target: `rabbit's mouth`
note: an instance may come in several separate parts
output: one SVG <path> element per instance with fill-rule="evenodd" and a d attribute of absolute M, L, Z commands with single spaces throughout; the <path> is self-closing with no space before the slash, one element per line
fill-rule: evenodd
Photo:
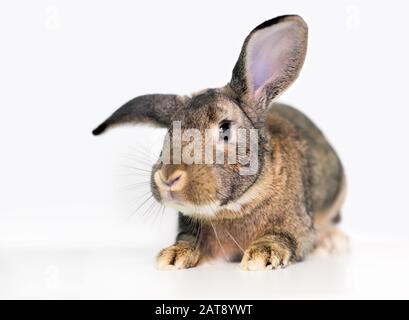
<path fill-rule="evenodd" d="M 214 203 L 209 203 L 205 205 L 197 205 L 186 202 L 176 201 L 164 202 L 164 205 L 172 208 L 177 210 L 185 215 L 192 216 L 203 219 L 216 217 L 217 213 L 219 209 L 219 203 L 213 202 Z"/>
<path fill-rule="evenodd" d="M 180 189 L 181 189 L 179 184 L 183 183 L 181 175 L 177 175 L 177 176 L 173 178 L 173 181 L 168 182 L 168 180 L 164 180 L 161 175 L 160 172 L 156 172 L 153 177 L 153 193 L 157 201 L 161 202 L 165 206 L 175 208 L 179 210 L 188 206 L 187 201 L 183 193 Z"/>
<path fill-rule="evenodd" d="M 164 177 L 160 170 L 159 170 L 154 173 L 153 178 L 153 185 L 157 194 L 160 199 L 164 204 L 173 203 L 177 203 L 182 204 L 179 194 L 181 190 L 185 187 L 186 183 L 186 174 L 184 171 L 178 170 L 174 172 L 169 176 L 165 178 Z"/>
<path fill-rule="evenodd" d="M 166 190 L 161 192 L 161 200 L 165 206 L 166 205 L 170 206 L 173 204 L 183 206 L 184 204 L 175 193 L 170 190 Z"/>
<path fill-rule="evenodd" d="M 210 218 L 215 216 L 220 205 L 220 201 L 213 201 L 210 203 L 198 203 L 192 199 L 189 199 L 179 184 L 183 183 L 184 175 L 177 174 L 171 179 L 164 180 L 158 170 L 153 176 L 153 193 L 156 199 L 165 206 L 175 209 L 184 214 L 194 216 L 205 218 L 205 217 Z M 168 181 L 174 179 L 169 183 Z"/>

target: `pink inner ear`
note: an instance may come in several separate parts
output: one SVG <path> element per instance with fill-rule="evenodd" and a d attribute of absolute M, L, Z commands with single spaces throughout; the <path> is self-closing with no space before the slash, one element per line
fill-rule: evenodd
<path fill-rule="evenodd" d="M 285 68 L 289 62 L 296 42 L 295 35 L 295 30 L 293 26 L 290 22 L 285 22 L 278 25 L 257 31 L 248 43 L 248 48 L 247 63 L 249 75 L 249 80 L 253 93 L 256 94 L 262 90 L 265 85 L 274 81 L 284 74 Z"/>

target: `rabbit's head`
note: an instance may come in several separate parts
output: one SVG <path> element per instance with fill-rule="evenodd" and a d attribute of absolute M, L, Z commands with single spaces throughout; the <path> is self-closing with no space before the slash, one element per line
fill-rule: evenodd
<path fill-rule="evenodd" d="M 109 118 L 92 132 L 97 136 L 112 126 L 130 123 L 148 123 L 168 129 L 160 160 L 153 166 L 151 178 L 151 189 L 155 198 L 166 205 L 174 207 L 185 214 L 202 217 L 213 218 L 221 215 L 223 211 L 240 212 L 240 204 L 246 193 L 256 182 L 263 168 L 264 154 L 267 150 L 264 126 L 265 112 L 269 104 L 283 92 L 296 79 L 304 61 L 307 44 L 307 26 L 301 17 L 291 15 L 278 17 L 263 23 L 254 29 L 245 40 L 238 60 L 233 70 L 231 81 L 222 88 L 204 90 L 189 97 L 165 94 L 157 94 L 140 96 L 130 101 L 113 113 Z"/>

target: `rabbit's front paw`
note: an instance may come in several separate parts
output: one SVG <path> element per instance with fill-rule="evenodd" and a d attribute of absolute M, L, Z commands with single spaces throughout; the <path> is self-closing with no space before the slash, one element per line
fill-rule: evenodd
<path fill-rule="evenodd" d="M 276 269 L 280 267 L 284 267 L 288 265 L 290 261 L 291 255 L 291 250 L 285 246 L 281 244 L 269 240 L 264 241 L 259 241 L 251 245 L 245 252 L 240 265 L 243 270 L 254 271 L 273 269 Z"/>
<path fill-rule="evenodd" d="M 190 268 L 196 266 L 199 260 L 200 256 L 199 251 L 190 245 L 182 242 L 179 242 L 174 245 L 164 249 L 160 251 L 158 255 L 156 260 L 157 266 L 159 270 L 168 270 L 183 269 Z"/>

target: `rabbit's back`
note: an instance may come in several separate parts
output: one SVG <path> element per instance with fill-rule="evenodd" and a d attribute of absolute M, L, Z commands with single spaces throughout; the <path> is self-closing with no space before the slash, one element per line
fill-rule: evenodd
<path fill-rule="evenodd" d="M 343 168 L 339 158 L 335 151 L 319 128 L 305 115 L 298 110 L 290 106 L 279 103 L 275 103 L 270 106 L 269 111 L 278 114 L 292 123 L 296 128 L 300 136 L 304 138 L 309 145 L 311 158 L 310 160 L 312 172 L 311 190 L 315 222 L 316 227 L 319 228 L 331 223 L 338 222 L 340 215 L 339 211 L 342 204 L 345 192 L 345 180 Z"/>

